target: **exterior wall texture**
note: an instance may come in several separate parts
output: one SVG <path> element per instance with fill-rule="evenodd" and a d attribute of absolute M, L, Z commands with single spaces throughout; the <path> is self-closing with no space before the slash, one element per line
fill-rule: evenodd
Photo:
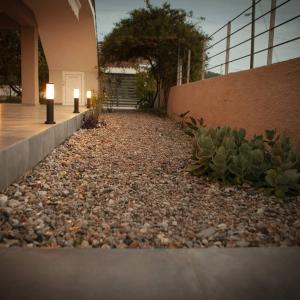
<path fill-rule="evenodd" d="M 49 70 L 49 82 L 51 82 L 55 84 L 55 103 L 59 104 L 63 104 L 63 88 L 65 84 L 64 80 L 63 79 L 63 71 L 71 71 L 69 70 Z M 85 71 L 84 74 L 84 79 L 85 91 L 80 91 L 83 93 L 84 99 L 84 103 L 86 103 L 86 92 L 87 90 L 91 90 L 95 92 L 97 92 L 98 88 L 98 76 L 97 71 Z M 73 71 L 77 71 L 79 70 L 75 70 Z"/>
<path fill-rule="evenodd" d="M 98 87 L 97 69 L 98 69 L 96 35 L 94 13 L 94 9 L 88 0 L 75 1 L 59 0 L 44 1 L 36 0 L 23 0 L 33 12 L 37 21 L 40 38 L 43 46 L 49 69 L 49 81 L 55 83 L 55 99 L 56 103 L 63 103 L 63 88 L 65 84 L 63 77 L 63 72 L 84 72 L 84 82 L 85 90 L 89 89 L 97 91 Z M 70 1 L 78 11 L 74 12 L 69 4 Z M 81 91 L 84 96 L 86 91 Z"/>
<path fill-rule="evenodd" d="M 285 133 L 290 137 L 298 153 L 300 153 L 300 58 L 292 60 L 254 69 L 255 70 L 244 71 L 192 83 L 180 86 L 173 87 L 170 92 L 168 103 L 168 114 L 171 118 L 175 118 L 180 114 L 190 110 L 190 116 L 203 117 L 207 125 L 211 127 L 222 126 L 229 126 L 235 128 L 246 128 L 249 137 L 255 134 L 261 134 L 267 129 L 275 129 L 280 133 Z"/>
<path fill-rule="evenodd" d="M 34 105 L 39 103 L 39 98 L 38 75 L 38 33 L 36 27 L 22 27 L 21 34 L 21 57 L 22 87 L 22 103 Z"/>

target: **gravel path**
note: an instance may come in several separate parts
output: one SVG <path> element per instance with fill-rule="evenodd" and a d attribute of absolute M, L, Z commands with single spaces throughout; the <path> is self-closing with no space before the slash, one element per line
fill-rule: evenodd
<path fill-rule="evenodd" d="M 0 197 L 0 247 L 15 246 L 40 247 L 61 247 L 142 248 L 165 247 L 175 248 L 190 247 L 236 247 L 259 246 L 285 246 L 300 245 L 300 198 L 284 201 L 271 197 L 267 197 L 249 188 L 224 187 L 192 176 L 185 171 L 191 152 L 190 139 L 177 126 L 174 122 L 143 113 L 114 113 L 103 115 L 108 127 L 91 130 L 80 130 L 17 183 L 10 186 Z"/>

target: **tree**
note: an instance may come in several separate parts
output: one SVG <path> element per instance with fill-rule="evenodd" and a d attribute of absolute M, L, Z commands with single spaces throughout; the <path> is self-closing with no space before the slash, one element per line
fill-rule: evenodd
<path fill-rule="evenodd" d="M 21 54 L 20 35 L 19 31 L 15 30 L 1 29 L 0 32 L 0 85 L 7 85 L 19 96 L 21 96 Z M 42 46 L 39 40 L 39 83 L 40 91 L 44 89 L 49 77 L 48 67 Z"/>
<path fill-rule="evenodd" d="M 20 87 L 21 83 L 21 65 L 20 50 L 21 52 L 20 45 L 20 36 L 18 31 L 1 29 L 0 34 L 0 85 L 9 85 L 12 90 L 19 96 L 21 95 L 21 91 Z"/>
<path fill-rule="evenodd" d="M 146 69 L 139 69 L 136 75 L 136 79 L 135 83 L 136 87 L 135 89 L 137 98 L 138 98 L 138 107 L 141 109 L 149 109 L 153 101 L 156 90 L 156 82 L 152 72 L 148 72 L 150 71 Z"/>
<path fill-rule="evenodd" d="M 156 97 L 153 97 L 151 105 L 154 106 L 155 99 L 158 99 L 158 105 L 162 106 L 166 104 L 170 87 L 176 83 L 178 53 L 186 62 L 188 49 L 192 50 L 191 71 L 191 80 L 197 80 L 201 77 L 202 58 L 201 54 L 204 40 L 206 36 L 197 26 L 190 21 L 192 14 L 180 9 L 172 9 L 169 3 L 164 3 L 161 7 L 153 6 L 149 0 L 145 0 L 146 6 L 147 7 L 131 11 L 128 18 L 124 19 L 117 23 L 112 32 L 105 37 L 102 47 L 102 63 L 113 63 L 125 61 L 132 61 L 147 60 L 151 67 L 151 71 L 156 81 Z"/>

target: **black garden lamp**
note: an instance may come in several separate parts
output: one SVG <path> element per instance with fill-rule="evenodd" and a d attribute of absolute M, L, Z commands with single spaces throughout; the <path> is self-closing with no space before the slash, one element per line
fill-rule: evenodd
<path fill-rule="evenodd" d="M 74 88 L 74 109 L 73 113 L 79 113 L 79 103 L 80 91 L 77 87 L 75 90 Z"/>
<path fill-rule="evenodd" d="M 47 83 L 46 86 L 46 101 L 47 99 L 46 106 L 46 118 L 45 124 L 55 124 L 54 117 L 54 84 L 52 83 Z"/>
<path fill-rule="evenodd" d="M 92 94 L 90 90 L 87 90 L 87 95 L 86 93 L 87 99 L 87 108 L 91 108 L 91 98 Z"/>

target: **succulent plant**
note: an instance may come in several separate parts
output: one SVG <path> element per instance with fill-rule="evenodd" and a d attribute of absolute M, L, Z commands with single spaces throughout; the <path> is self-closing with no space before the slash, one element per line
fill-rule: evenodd
<path fill-rule="evenodd" d="M 289 138 L 284 135 L 277 135 L 275 130 L 267 130 L 264 135 L 255 136 L 250 140 L 246 140 L 246 129 L 235 130 L 228 127 L 206 128 L 203 125 L 203 119 L 198 120 L 191 118 L 187 124 L 188 133 L 194 137 L 192 160 L 192 164 L 188 168 L 189 171 L 198 176 L 205 175 L 213 179 L 228 183 L 237 184 L 249 183 L 258 187 L 263 187 L 269 192 L 273 193 L 280 198 L 290 194 L 296 194 L 300 192 L 300 164 L 299 160 L 293 151 Z"/>

